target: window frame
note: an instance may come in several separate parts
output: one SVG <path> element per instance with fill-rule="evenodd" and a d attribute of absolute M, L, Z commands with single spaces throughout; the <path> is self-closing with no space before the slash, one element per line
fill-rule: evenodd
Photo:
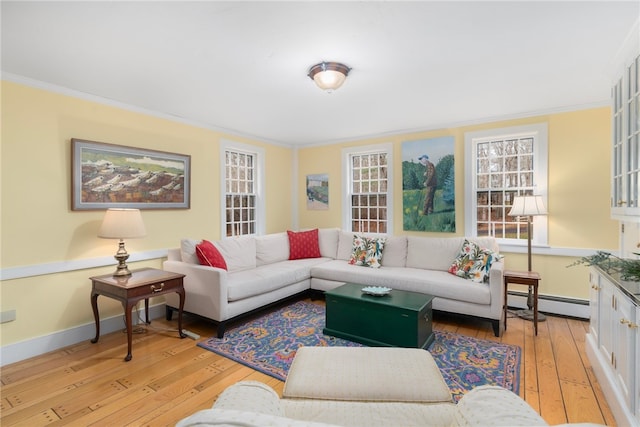
<path fill-rule="evenodd" d="M 264 198 L 265 156 L 263 148 L 231 141 L 222 140 L 220 144 L 220 232 L 221 238 L 228 238 L 242 236 L 243 234 L 231 236 L 227 236 L 226 229 L 227 225 L 226 218 L 226 211 L 227 207 L 226 202 L 227 194 L 233 194 L 226 191 L 226 152 L 231 151 L 254 156 L 254 193 L 256 198 L 255 205 L 255 233 L 244 235 L 260 235 L 264 234 L 266 227 L 266 218 Z"/>
<path fill-rule="evenodd" d="M 394 221 L 393 210 L 394 205 L 393 200 L 394 177 L 393 148 L 393 143 L 386 143 L 373 145 L 351 147 L 342 149 L 342 180 L 343 184 L 342 193 L 343 198 L 342 229 L 352 231 L 352 208 L 351 204 L 352 188 L 352 178 L 351 159 L 353 155 L 362 155 L 378 153 L 385 153 L 387 157 L 387 189 L 386 193 L 387 199 L 386 207 L 387 211 L 387 216 L 386 220 L 387 228 L 386 232 L 382 233 L 368 232 L 361 232 L 365 234 L 380 234 L 393 235 L 393 225 Z"/>
<path fill-rule="evenodd" d="M 533 181 L 532 190 L 534 195 L 542 196 L 545 205 L 548 209 L 548 123 L 539 123 L 535 124 L 493 129 L 479 131 L 465 132 L 465 225 L 466 235 L 477 237 L 477 215 L 478 211 L 477 200 L 477 144 L 493 140 L 501 140 L 534 137 L 533 158 Z M 532 245 L 548 247 L 548 224 L 547 215 L 532 217 Z M 496 238 L 500 246 L 527 246 L 527 238 Z M 526 218 L 516 219 L 520 222 L 526 224 Z"/>

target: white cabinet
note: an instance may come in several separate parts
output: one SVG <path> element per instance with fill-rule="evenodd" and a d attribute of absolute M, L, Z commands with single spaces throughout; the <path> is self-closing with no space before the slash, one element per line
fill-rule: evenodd
<path fill-rule="evenodd" d="M 618 424 L 625 425 L 640 426 L 640 366 L 638 362 L 640 355 L 640 343 L 638 323 L 640 323 L 640 311 L 637 298 L 633 298 L 626 294 L 611 277 L 592 267 L 590 271 L 590 299 L 591 309 L 590 330 L 586 341 L 588 357 Z"/>
<path fill-rule="evenodd" d="M 635 342 L 632 330 L 629 325 L 635 324 L 635 307 L 629 298 L 616 288 L 613 291 L 613 299 L 614 303 L 612 325 L 612 334 L 614 338 L 612 350 L 613 361 L 612 366 L 616 376 L 616 380 L 626 404 L 631 408 L 635 406 L 632 400 L 634 396 L 635 376 Z"/>
<path fill-rule="evenodd" d="M 640 50 L 638 32 L 638 24 L 635 25 L 627 44 L 623 48 L 618 63 L 614 68 L 614 76 L 612 90 L 612 119 L 611 212 L 613 218 L 625 221 L 640 221 Z"/>
<path fill-rule="evenodd" d="M 635 353 L 636 357 L 635 368 L 635 415 L 636 421 L 640 424 L 640 365 L 639 361 L 640 357 L 640 307 L 637 305 L 635 309 L 636 313 L 635 320 L 635 325 L 629 325 L 633 330 L 635 337 Z"/>

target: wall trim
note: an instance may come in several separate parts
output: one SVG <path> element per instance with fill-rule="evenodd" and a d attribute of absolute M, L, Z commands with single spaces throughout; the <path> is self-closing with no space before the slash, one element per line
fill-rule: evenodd
<path fill-rule="evenodd" d="M 103 257 L 61 261 L 0 269 L 0 280 L 10 280 L 50 274 L 62 273 L 72 271 L 115 265 L 115 262 L 112 256 Z M 537 246 L 532 246 L 532 253 L 539 255 L 571 257 L 581 257 L 591 255 L 600 249 L 561 247 Z M 151 260 L 161 258 L 166 258 L 168 249 L 160 249 L 155 250 L 132 253 L 127 262 L 135 262 Z M 527 245 L 500 244 L 500 253 L 527 253 Z M 617 254 L 618 250 L 607 250 L 605 251 Z"/>
<path fill-rule="evenodd" d="M 72 271 L 108 266 L 117 264 L 112 255 L 105 257 L 80 259 L 39 264 L 25 266 L 4 268 L 0 270 L 0 280 L 10 280 L 50 274 L 62 273 Z M 143 261 L 161 258 L 166 258 L 168 249 L 160 249 L 149 251 L 131 253 L 127 263 Z"/>
<path fill-rule="evenodd" d="M 71 328 L 55 332 L 50 334 L 7 345 L 0 347 L 0 366 L 4 366 L 8 364 L 14 363 L 60 349 L 86 340 L 87 341 L 95 337 L 95 323 L 93 322 Z M 123 318 L 125 313 L 100 320 L 100 328 L 101 336 L 120 330 L 124 330 L 125 326 Z M 161 303 L 149 307 L 149 316 L 151 320 L 163 317 L 165 314 L 165 304 Z M 137 311 L 144 320 L 144 308 Z M 137 324 L 137 316 L 133 316 L 133 325 Z M 135 347 L 131 350 L 135 353 Z M 127 355 L 123 353 L 122 358 Z"/>

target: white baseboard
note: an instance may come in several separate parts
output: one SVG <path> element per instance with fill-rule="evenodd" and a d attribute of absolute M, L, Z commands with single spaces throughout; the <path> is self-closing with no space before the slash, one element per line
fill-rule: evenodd
<path fill-rule="evenodd" d="M 7 345 L 0 348 L 0 366 L 2 366 L 13 363 L 60 349 L 95 337 L 95 323 L 91 323 L 39 337 Z M 124 314 L 100 320 L 100 328 L 101 336 L 113 332 L 125 329 Z M 165 303 L 149 306 L 149 316 L 151 320 L 165 316 Z M 138 311 L 144 321 L 144 309 Z M 133 323 L 138 324 L 136 316 L 134 316 Z"/>
<path fill-rule="evenodd" d="M 540 312 L 585 319 L 590 319 L 590 307 L 588 301 L 585 300 L 550 297 L 544 295 L 540 295 L 538 301 L 538 309 Z M 508 297 L 508 306 L 516 308 L 527 308 L 527 294 L 513 293 L 509 292 Z"/>

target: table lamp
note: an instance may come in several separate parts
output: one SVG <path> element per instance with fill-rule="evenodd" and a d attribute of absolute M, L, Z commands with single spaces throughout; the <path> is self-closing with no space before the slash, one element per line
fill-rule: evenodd
<path fill-rule="evenodd" d="M 531 240 L 532 234 L 531 225 L 533 216 L 546 215 L 547 211 L 545 207 L 541 196 L 536 196 L 531 195 L 527 196 L 515 196 L 511 209 L 508 213 L 509 216 L 527 216 L 527 227 L 528 271 L 532 272 L 532 259 Z M 528 310 L 522 310 L 517 313 L 519 317 L 529 320 L 533 320 L 533 302 L 532 287 L 529 286 L 527 302 Z M 539 313 L 538 321 L 544 321 L 545 317 Z"/>
<path fill-rule="evenodd" d="M 145 227 L 139 209 L 125 209 L 113 208 L 107 210 L 97 236 L 101 238 L 119 239 L 119 247 L 114 257 L 118 262 L 117 269 L 113 275 L 117 277 L 132 275 L 129 270 L 125 261 L 130 257 L 126 250 L 124 240 L 126 238 L 137 238 L 144 237 L 146 233 Z"/>

